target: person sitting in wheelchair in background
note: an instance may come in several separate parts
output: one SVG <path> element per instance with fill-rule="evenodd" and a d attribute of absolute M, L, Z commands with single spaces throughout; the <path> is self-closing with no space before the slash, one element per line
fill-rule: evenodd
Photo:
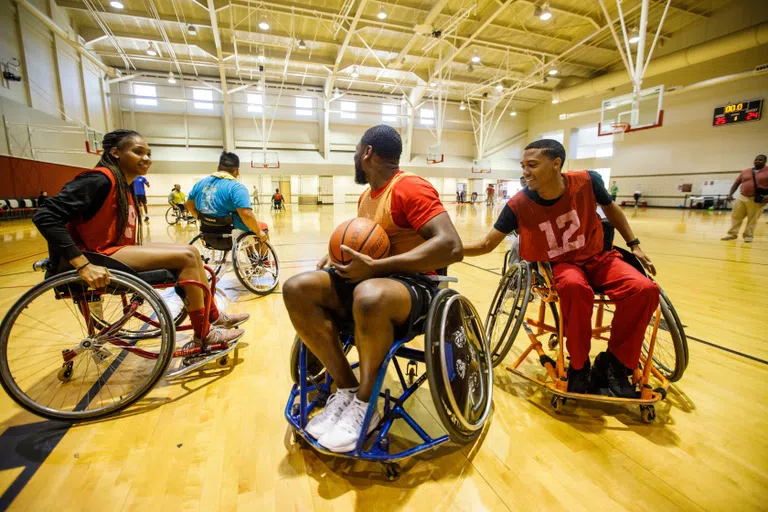
<path fill-rule="evenodd" d="M 187 211 L 185 206 L 186 196 L 181 190 L 180 184 L 174 184 L 172 189 L 168 196 L 168 203 L 173 207 L 179 211 L 179 216 L 184 219 L 187 215 Z"/>
<path fill-rule="evenodd" d="M 277 210 L 283 208 L 284 197 L 283 196 L 280 192 L 279 188 L 275 190 L 275 194 L 273 194 L 272 199 L 273 208 Z"/>
<path fill-rule="evenodd" d="M 207 283 L 207 275 L 197 248 L 187 245 L 153 243 L 142 245 L 142 224 L 132 183 L 136 177 L 146 175 L 152 163 L 151 151 L 145 140 L 139 133 L 129 130 L 116 130 L 105 135 L 102 142 L 103 152 L 96 168 L 81 173 L 65 185 L 57 195 L 49 198 L 36 212 L 33 221 L 49 245 L 50 260 L 56 269 L 65 268 L 69 264 L 91 288 L 100 289 L 110 285 L 110 273 L 107 268 L 91 263 L 83 253 L 87 251 L 111 257 L 137 271 L 164 269 L 176 272 L 179 280 L 191 280 Z M 216 308 L 215 301 L 211 301 L 209 317 L 210 327 L 206 333 L 204 292 L 195 285 L 184 286 L 188 303 L 187 308 L 194 332 L 193 344 L 210 345 L 233 341 L 242 336 L 243 330 L 234 328 L 249 319 L 249 314 L 228 314 Z"/>
<path fill-rule="evenodd" d="M 191 215 L 198 218 L 200 213 L 214 217 L 232 216 L 235 229 L 246 232 L 251 232 L 261 241 L 269 241 L 267 224 L 257 220 L 254 214 L 248 189 L 238 181 L 240 160 L 237 154 L 225 151 L 221 154 L 216 172 L 196 183 L 192 188 L 185 204 Z"/>
<path fill-rule="evenodd" d="M 653 264 L 640 247 L 625 216 L 607 191 L 599 174 L 593 171 L 561 172 L 566 156 L 564 147 L 556 140 L 544 139 L 529 144 L 525 149 L 522 164 L 526 187 L 510 198 L 490 232 L 481 240 L 464 245 L 464 256 L 476 256 L 489 253 L 513 230 L 517 230 L 520 238 L 520 257 L 529 262 L 552 262 L 555 288 L 560 300 L 564 318 L 564 330 L 570 361 L 568 372 L 568 392 L 584 393 L 607 388 L 611 395 L 628 398 L 637 396 L 634 387 L 629 380 L 639 361 L 646 328 L 659 303 L 659 288 L 655 283 L 638 272 L 614 250 L 605 251 L 602 223 L 596 211 L 596 205 L 600 205 L 605 215 L 624 239 L 634 255 L 651 274 L 656 274 Z M 592 369 L 589 358 L 592 336 L 591 319 L 595 292 L 592 287 L 598 289 L 616 303 L 607 351 L 598 354 Z"/>

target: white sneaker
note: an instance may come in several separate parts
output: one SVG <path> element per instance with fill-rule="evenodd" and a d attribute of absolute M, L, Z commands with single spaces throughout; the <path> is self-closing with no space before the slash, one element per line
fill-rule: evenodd
<path fill-rule="evenodd" d="M 332 394 L 329 398 L 324 409 L 310 419 L 305 430 L 310 435 L 314 438 L 318 439 L 332 428 L 339 420 L 344 411 L 354 399 L 356 390 L 344 389 L 338 389 L 336 393 Z"/>
<path fill-rule="evenodd" d="M 336 424 L 327 432 L 318 439 L 319 443 L 330 451 L 338 453 L 348 452 L 354 449 L 361 434 L 364 420 L 369 404 L 361 401 L 355 397 L 354 399 L 344 411 Z M 367 433 L 369 433 L 375 429 L 381 419 L 377 410 L 374 410 Z"/>

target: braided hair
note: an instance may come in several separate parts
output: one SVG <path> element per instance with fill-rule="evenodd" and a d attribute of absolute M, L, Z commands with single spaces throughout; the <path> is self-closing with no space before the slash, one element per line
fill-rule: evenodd
<path fill-rule="evenodd" d="M 117 240 L 124 233 L 128 223 L 129 213 L 128 193 L 132 197 L 134 205 L 138 206 L 133 187 L 129 186 L 125 177 L 119 166 L 119 162 L 111 153 L 112 148 L 120 148 L 130 137 L 142 137 L 138 132 L 131 130 L 120 129 L 105 134 L 102 140 L 102 154 L 97 166 L 109 169 L 113 176 L 116 188 L 117 210 L 117 230 L 116 234 Z M 142 221 L 141 215 L 136 211 L 137 226 L 135 237 L 136 243 L 141 245 L 142 237 L 142 231 L 141 227 Z"/>

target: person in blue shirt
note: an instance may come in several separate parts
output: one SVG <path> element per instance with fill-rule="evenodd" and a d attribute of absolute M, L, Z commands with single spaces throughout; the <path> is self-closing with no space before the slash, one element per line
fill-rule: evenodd
<path fill-rule="evenodd" d="M 142 205 L 144 210 L 145 216 L 144 221 L 149 221 L 147 205 L 147 201 L 145 187 L 149 188 L 150 184 L 147 179 L 143 176 L 139 176 L 134 180 L 133 184 L 135 196 L 138 204 L 139 215 L 141 213 Z"/>
<path fill-rule="evenodd" d="M 248 190 L 243 184 L 237 181 L 239 174 L 239 158 L 236 154 L 226 151 L 221 154 L 216 172 L 198 182 L 192 187 L 185 205 L 188 211 L 195 217 L 200 213 L 216 217 L 232 215 L 235 229 L 253 233 L 262 241 L 268 241 L 267 225 L 258 221 L 254 215 Z"/>

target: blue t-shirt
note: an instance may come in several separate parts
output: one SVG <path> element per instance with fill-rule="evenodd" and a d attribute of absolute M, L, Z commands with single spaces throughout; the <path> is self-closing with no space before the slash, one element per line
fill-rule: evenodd
<path fill-rule="evenodd" d="M 137 195 L 146 195 L 145 189 L 145 185 L 148 184 L 148 180 L 144 176 L 140 176 L 135 178 L 133 182 L 134 192 Z"/>
<path fill-rule="evenodd" d="M 220 178 L 215 176 L 208 176 L 195 184 L 189 194 L 189 199 L 193 199 L 198 212 L 217 217 L 229 215 L 233 216 L 235 228 L 245 231 L 250 231 L 242 221 L 237 213 L 237 208 L 251 208 L 251 200 L 247 189 L 244 185 L 233 179 Z"/>

